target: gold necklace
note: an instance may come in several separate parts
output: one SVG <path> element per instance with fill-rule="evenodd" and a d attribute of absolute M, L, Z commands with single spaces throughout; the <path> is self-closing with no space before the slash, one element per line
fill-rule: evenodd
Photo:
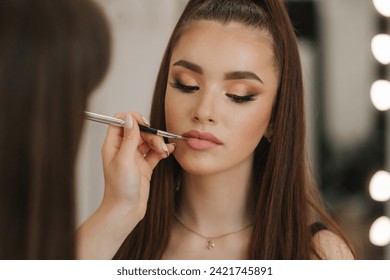
<path fill-rule="evenodd" d="M 205 236 L 201 234 L 190 228 L 182 222 L 179 218 L 176 213 L 174 215 L 176 219 L 181 225 L 183 227 L 189 231 L 204 239 L 206 239 L 207 243 L 207 244 L 206 248 L 210 250 L 214 248 L 215 246 L 215 241 L 218 239 L 220 239 L 229 235 L 237 233 L 243 231 L 253 225 L 253 222 L 249 222 L 251 223 L 245 225 L 240 228 L 230 232 L 220 235 L 212 237 Z"/>

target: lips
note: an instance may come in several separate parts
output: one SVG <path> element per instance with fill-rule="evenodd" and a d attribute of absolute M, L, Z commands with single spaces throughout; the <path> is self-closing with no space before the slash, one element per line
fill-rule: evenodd
<path fill-rule="evenodd" d="M 185 142 L 193 149 L 196 150 L 206 150 L 214 148 L 220 145 L 222 145 L 222 142 L 216 137 L 213 134 L 205 132 L 200 132 L 196 130 L 192 130 L 183 134 L 184 138 L 185 137 L 189 139 Z"/>

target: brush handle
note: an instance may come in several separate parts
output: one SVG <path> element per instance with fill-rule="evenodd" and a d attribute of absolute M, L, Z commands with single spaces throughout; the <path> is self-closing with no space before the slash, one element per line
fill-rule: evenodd
<path fill-rule="evenodd" d="M 116 118 L 103 115 L 86 111 L 84 113 L 85 119 L 101 123 L 114 125 L 115 126 L 123 127 L 125 125 L 125 121 L 121 119 Z M 179 135 L 174 134 L 160 130 L 146 126 L 142 125 L 139 125 L 139 127 L 140 131 L 151 134 L 153 134 L 168 138 L 178 139 L 182 139 L 185 140 L 186 138 Z"/>

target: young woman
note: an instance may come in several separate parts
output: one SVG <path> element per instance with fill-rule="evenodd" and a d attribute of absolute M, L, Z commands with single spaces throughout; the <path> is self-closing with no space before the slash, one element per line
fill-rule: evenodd
<path fill-rule="evenodd" d="M 74 214 L 74 168 L 83 122 L 82 113 L 86 106 L 87 98 L 102 80 L 108 68 L 110 52 L 110 37 L 108 24 L 101 10 L 91 0 L 41 0 L 37 1 L 23 0 L 1 0 L 0 6 L 0 175 L 0 259 L 75 259 Z"/>
<path fill-rule="evenodd" d="M 156 85 L 152 107 L 151 126 L 186 136 L 188 141 L 176 140 L 173 156 L 161 162 L 152 170 L 157 161 L 150 162 L 150 157 L 156 154 L 153 148 L 144 143 L 137 146 L 139 140 L 146 136 L 140 134 L 136 125 L 125 129 L 124 133 L 131 142 L 132 156 L 127 159 L 129 178 L 121 188 L 113 188 L 119 177 L 112 175 L 124 172 L 124 165 L 116 166 L 120 171 L 109 168 L 108 143 L 116 142 L 119 150 L 121 138 L 120 129 L 110 128 L 103 149 L 103 158 L 106 175 L 105 195 L 101 206 L 79 230 L 80 258 L 171 259 L 353 259 L 354 255 L 349 245 L 322 206 L 307 160 L 302 75 L 296 40 L 290 20 L 282 2 L 273 0 L 256 1 L 246 0 L 190 0 L 173 32 L 163 59 Z M 131 123 L 127 114 L 127 123 Z"/>

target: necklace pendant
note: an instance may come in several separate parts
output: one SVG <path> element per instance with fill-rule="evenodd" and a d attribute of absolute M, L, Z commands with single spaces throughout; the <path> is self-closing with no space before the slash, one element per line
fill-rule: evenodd
<path fill-rule="evenodd" d="M 208 241 L 207 248 L 208 250 L 212 250 L 215 246 L 215 243 L 213 239 L 208 239 L 207 243 Z"/>

